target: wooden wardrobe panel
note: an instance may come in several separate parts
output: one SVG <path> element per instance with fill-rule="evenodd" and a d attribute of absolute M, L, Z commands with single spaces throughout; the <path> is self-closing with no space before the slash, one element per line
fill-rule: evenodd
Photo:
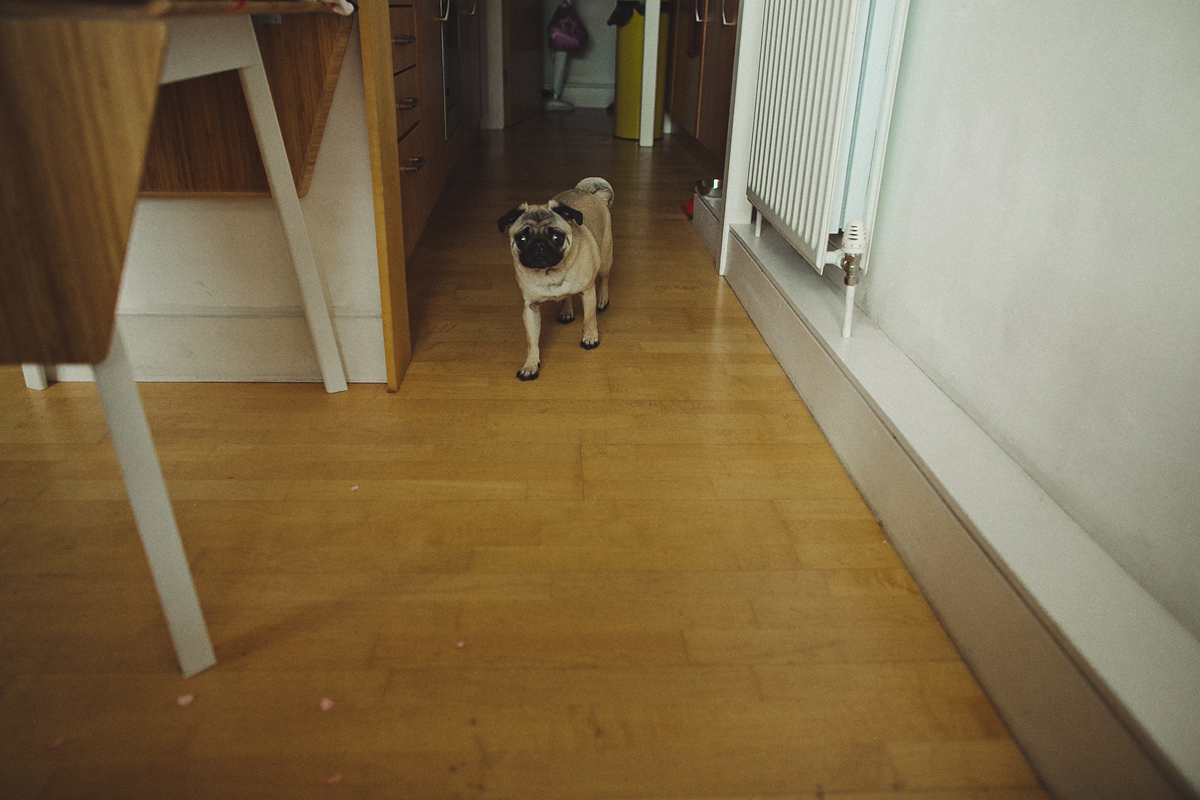
<path fill-rule="evenodd" d="M 706 23 L 701 85 L 700 113 L 694 136 L 721 164 L 723 169 L 728 137 L 728 131 L 736 40 L 736 21 L 739 10 L 738 0 L 724 0 L 714 3 L 714 9 Z"/>
<path fill-rule="evenodd" d="M 459 24 L 460 45 L 462 56 L 463 93 L 464 113 L 460 128 L 464 133 L 463 140 L 472 141 L 478 135 L 481 112 L 481 84 L 480 61 L 482 53 L 482 33 L 480 23 L 481 19 L 476 1 L 473 13 L 460 15 Z"/>
<path fill-rule="evenodd" d="M 503 48 L 505 99 L 505 127 L 511 127 L 542 112 L 542 88 L 544 83 L 543 48 L 543 4 L 538 0 L 503 0 L 504 42 Z"/>
<path fill-rule="evenodd" d="M 236 72 L 228 72 L 163 86 L 159 94 L 141 188 L 143 194 L 159 196 L 219 196 L 270 195 L 254 132 Z M 280 24 L 255 24 L 255 30 L 299 196 L 307 193 L 350 31 L 351 18 L 327 14 L 284 15 Z"/>
<path fill-rule="evenodd" d="M 696 15 L 704 13 L 708 0 L 686 0 L 675 5 L 675 21 L 672 58 L 670 96 L 668 109 L 674 121 L 689 134 L 695 136 L 699 123 L 703 46 L 703 25 L 695 20 Z"/>

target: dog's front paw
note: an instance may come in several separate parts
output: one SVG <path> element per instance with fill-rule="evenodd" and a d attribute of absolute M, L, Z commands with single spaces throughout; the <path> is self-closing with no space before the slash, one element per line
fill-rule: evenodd
<path fill-rule="evenodd" d="M 600 342 L 598 338 L 593 339 L 585 338 L 581 342 L 581 347 L 587 350 L 591 350 L 596 348 L 599 346 Z"/>
<path fill-rule="evenodd" d="M 537 379 L 539 375 L 540 363 L 538 365 L 532 368 L 524 367 L 517 372 L 516 375 L 521 381 L 531 381 Z"/>

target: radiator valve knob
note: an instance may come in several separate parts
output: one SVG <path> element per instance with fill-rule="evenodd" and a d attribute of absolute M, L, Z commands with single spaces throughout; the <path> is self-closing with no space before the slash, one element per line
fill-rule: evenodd
<path fill-rule="evenodd" d="M 853 221 L 847 224 L 842 237 L 841 248 L 846 255 L 858 256 L 864 254 L 867 248 L 867 238 L 865 224 L 860 221 Z"/>

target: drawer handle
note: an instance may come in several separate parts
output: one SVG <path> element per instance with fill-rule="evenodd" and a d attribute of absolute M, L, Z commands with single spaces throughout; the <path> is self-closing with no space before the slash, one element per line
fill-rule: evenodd
<path fill-rule="evenodd" d="M 424 167 L 424 157 L 411 157 L 401 169 L 402 173 L 415 173 Z"/>
<path fill-rule="evenodd" d="M 416 41 L 416 36 L 414 35 L 404 34 L 406 35 L 399 35 L 393 36 L 392 41 L 393 45 L 400 46 L 413 45 Z"/>
<path fill-rule="evenodd" d="M 419 105 L 419 98 L 415 97 L 408 97 L 406 98 L 398 99 L 396 102 L 396 109 L 406 111 L 416 109 Z"/>

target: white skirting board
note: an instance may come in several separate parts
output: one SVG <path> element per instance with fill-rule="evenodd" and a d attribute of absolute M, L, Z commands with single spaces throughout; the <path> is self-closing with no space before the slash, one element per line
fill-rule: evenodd
<path fill-rule="evenodd" d="M 750 225 L 733 226 L 726 279 L 766 340 L 942 622 L 1048 789 L 1061 799 L 1195 797 L 1200 736 L 1200 644 L 1128 577 L 956 406 L 865 317 L 850 340 L 840 338 L 842 298 L 769 229 L 757 240 Z"/>
<path fill-rule="evenodd" d="M 275 316 L 251 315 L 119 314 L 120 321 L 135 379 L 140 382 L 322 382 L 322 376 L 304 315 L 297 308 L 294 313 Z M 386 383 L 382 322 L 379 317 L 335 315 L 331 317 L 349 383 Z M 91 381 L 91 367 L 64 365 L 54 370 L 57 381 Z"/>
<path fill-rule="evenodd" d="M 711 200 L 704 196 L 694 193 L 693 198 L 693 227 L 714 258 L 718 257 L 721 243 L 722 229 L 723 203 L 720 199 Z"/>

